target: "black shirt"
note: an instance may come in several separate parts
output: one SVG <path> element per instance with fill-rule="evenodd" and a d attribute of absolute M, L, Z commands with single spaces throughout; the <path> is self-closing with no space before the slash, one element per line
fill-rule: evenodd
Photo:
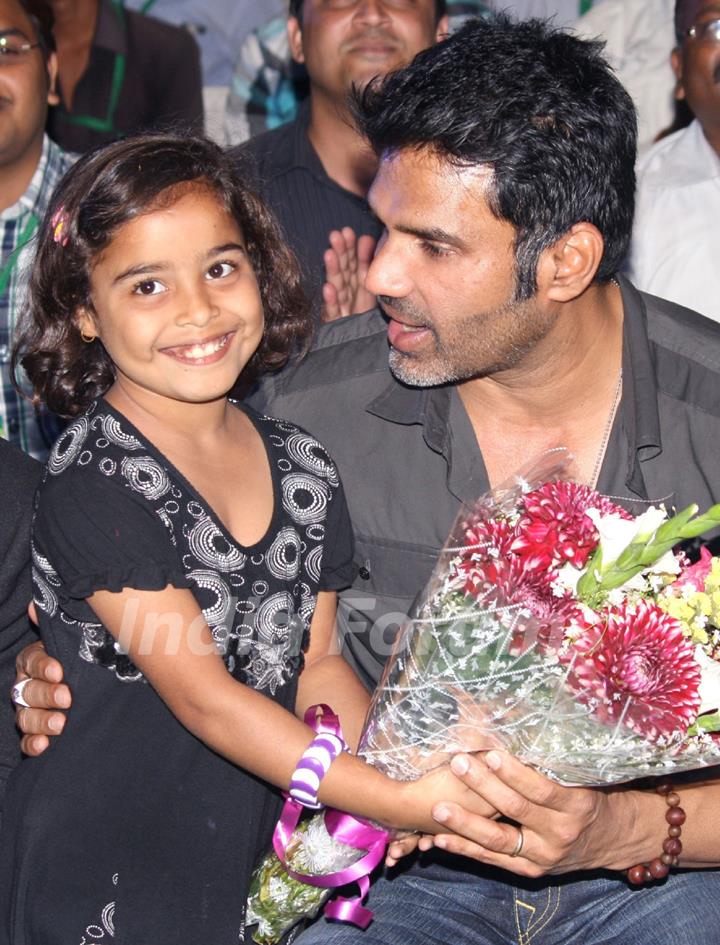
<path fill-rule="evenodd" d="M 36 640 L 37 636 L 28 619 L 27 608 L 31 599 L 30 562 L 30 529 L 33 495 L 42 475 L 43 466 L 0 438 L 0 494 L 2 501 L 0 508 L 0 818 L 2 814 L 5 783 L 11 769 L 20 759 L 20 740 L 15 725 L 14 711 L 9 698 L 10 689 L 15 679 L 15 657 L 24 646 Z"/>
<path fill-rule="evenodd" d="M 306 288 L 314 302 L 316 313 L 320 311 L 322 286 L 325 281 L 323 255 L 329 244 L 329 233 L 344 226 L 350 226 L 358 236 L 370 235 L 377 239 L 383 230 L 381 225 L 370 209 L 365 199 L 343 188 L 328 176 L 308 137 L 310 110 L 307 102 L 301 106 L 298 118 L 294 122 L 254 138 L 233 150 L 239 157 L 249 159 L 259 193 L 272 210 L 282 226 L 289 245 L 298 257 L 306 278 Z M 241 161 L 241 172 L 247 162 Z"/>
<path fill-rule="evenodd" d="M 114 903 L 116 937 L 129 943 L 236 945 L 242 933 L 244 907 L 252 866 L 268 845 L 280 805 L 278 792 L 211 750 L 183 727 L 89 607 L 86 598 L 97 590 L 190 588 L 232 676 L 292 711 L 300 666 L 318 591 L 346 587 L 351 576 L 352 544 L 347 513 L 335 466 L 318 442 L 291 424 L 247 412 L 263 440 L 273 480 L 274 510 L 267 534 L 252 546 L 240 546 L 188 481 L 118 412 L 103 401 L 69 426 L 54 446 L 38 498 L 33 530 L 34 587 L 42 637 L 50 653 L 62 660 L 74 702 L 62 737 L 40 758 L 29 758 L 11 774 L 0 859 L 0 942 L 7 926 L 11 942 L 79 942 L 90 925 L 109 934 L 107 916 Z M 154 630 L 146 621 L 139 647 L 152 644 Z M 240 722 L 235 735 L 241 741 L 246 733 Z"/>
<path fill-rule="evenodd" d="M 124 136 L 146 130 L 176 129 L 203 133 L 202 85 L 199 46 L 187 30 L 123 8 L 121 3 L 110 0 L 99 0 L 96 30 L 87 67 L 75 89 L 70 113 L 62 103 L 48 110 L 47 130 L 50 136 L 67 151 L 82 152 Z"/>

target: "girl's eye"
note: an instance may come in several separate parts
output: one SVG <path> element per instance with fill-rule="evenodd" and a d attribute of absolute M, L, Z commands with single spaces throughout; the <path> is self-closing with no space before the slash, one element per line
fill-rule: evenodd
<path fill-rule="evenodd" d="M 207 277 L 211 280 L 225 278 L 235 271 L 237 267 L 235 264 L 224 261 L 222 262 L 217 262 L 210 267 L 207 273 Z"/>
<path fill-rule="evenodd" d="M 140 295 L 147 296 L 159 294 L 164 290 L 163 284 L 157 280 L 145 280 L 138 283 L 133 287 L 133 293 Z"/>

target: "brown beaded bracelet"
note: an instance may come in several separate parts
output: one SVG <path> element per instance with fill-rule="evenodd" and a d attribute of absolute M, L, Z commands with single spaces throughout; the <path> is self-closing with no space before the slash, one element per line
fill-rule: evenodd
<path fill-rule="evenodd" d="M 683 825 L 686 819 L 685 811 L 679 806 L 680 798 L 678 794 L 674 792 L 670 782 L 660 782 L 656 787 L 656 792 L 665 798 L 668 809 L 665 814 L 665 818 L 668 824 L 668 836 L 663 843 L 663 853 L 648 864 L 639 864 L 627 870 L 628 880 L 635 885 L 640 885 L 644 883 L 665 878 L 668 874 L 671 868 L 678 865 L 679 855 L 682 851 L 682 844 L 680 838 Z"/>

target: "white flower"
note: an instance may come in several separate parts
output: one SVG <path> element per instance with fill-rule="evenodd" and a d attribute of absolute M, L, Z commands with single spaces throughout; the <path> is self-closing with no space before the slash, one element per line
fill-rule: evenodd
<path fill-rule="evenodd" d="M 575 596 L 577 593 L 577 585 L 583 571 L 575 567 L 569 563 L 565 563 L 557 572 L 556 578 L 552 585 L 554 595 L 560 597 L 564 595 L 565 591 L 570 590 Z"/>
<path fill-rule="evenodd" d="M 613 514 L 603 515 L 598 509 L 590 509 L 585 513 L 594 523 L 600 536 L 599 542 L 602 553 L 602 571 L 605 572 L 618 558 L 625 549 L 637 538 L 649 540 L 668 518 L 665 509 L 652 506 L 635 519 L 625 519 Z M 618 589 L 624 591 L 632 589 L 643 592 L 647 590 L 647 575 L 676 575 L 681 573 L 680 563 L 672 551 L 668 551 L 649 567 L 632 577 Z"/>
<path fill-rule="evenodd" d="M 695 647 L 695 656 L 701 668 L 701 679 L 699 691 L 701 703 L 698 713 L 699 715 L 712 711 L 720 709 L 720 663 L 707 655 L 701 645 Z"/>
<path fill-rule="evenodd" d="M 594 523 L 600 536 L 600 544 L 602 551 L 602 562 L 604 568 L 615 561 L 626 547 L 638 536 L 644 536 L 651 537 L 657 529 L 668 517 L 663 509 L 652 506 L 636 519 L 623 519 L 619 515 L 609 514 L 604 515 L 597 509 L 587 509 L 586 514 Z"/>

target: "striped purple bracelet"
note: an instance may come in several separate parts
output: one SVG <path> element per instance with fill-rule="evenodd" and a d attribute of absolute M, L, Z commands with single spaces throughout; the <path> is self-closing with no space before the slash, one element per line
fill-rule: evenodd
<path fill-rule="evenodd" d="M 338 718 L 326 704 L 311 707 L 306 711 L 304 719 L 318 734 L 303 754 L 291 778 L 289 796 L 302 806 L 312 809 L 319 809 L 324 806 L 318 799 L 317 794 L 320 784 L 335 758 L 348 747 L 343 738 Z M 318 709 L 323 713 L 318 717 Z"/>

